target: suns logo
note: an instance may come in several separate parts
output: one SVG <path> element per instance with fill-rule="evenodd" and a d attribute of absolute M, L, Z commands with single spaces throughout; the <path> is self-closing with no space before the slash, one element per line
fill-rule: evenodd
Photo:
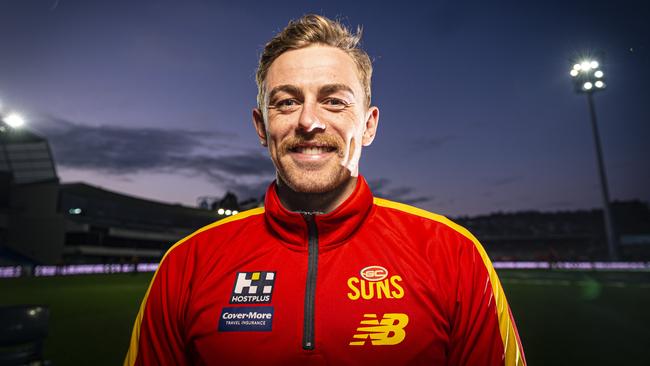
<path fill-rule="evenodd" d="M 359 299 L 370 300 L 375 298 L 380 299 L 401 299 L 404 295 L 404 290 L 401 284 L 402 280 L 401 276 L 397 275 L 388 276 L 388 271 L 384 267 L 375 265 L 363 268 L 360 272 L 360 277 L 351 277 L 347 280 L 347 284 L 350 290 L 347 295 L 350 300 L 357 300 Z"/>

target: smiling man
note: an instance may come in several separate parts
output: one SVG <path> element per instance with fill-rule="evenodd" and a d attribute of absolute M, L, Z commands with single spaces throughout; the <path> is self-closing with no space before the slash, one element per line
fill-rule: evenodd
<path fill-rule="evenodd" d="M 261 144 L 267 146 L 278 175 L 266 192 L 265 207 L 247 211 L 203 228 L 175 244 L 163 258 L 143 301 L 134 328 L 126 365 L 172 364 L 385 365 L 417 364 L 438 365 L 525 365 L 523 351 L 501 284 L 482 246 L 468 231 L 443 217 L 417 208 L 374 197 L 358 168 L 363 146 L 371 145 L 378 127 L 379 109 L 371 105 L 371 63 L 367 54 L 357 46 L 361 35 L 352 33 L 339 23 L 317 15 L 308 15 L 291 23 L 265 46 L 257 71 L 258 105 L 253 112 L 253 121 Z"/>
<path fill-rule="evenodd" d="M 287 49 L 276 57 L 270 65 L 265 64 L 265 58 L 274 55 L 264 54 L 258 74 L 258 82 L 260 86 L 259 107 L 253 113 L 255 125 L 262 145 L 268 146 L 271 157 L 277 169 L 277 184 L 278 194 L 283 205 L 291 211 L 329 212 L 339 206 L 353 191 L 357 183 L 358 165 L 362 145 L 369 145 L 375 137 L 379 112 L 377 107 L 369 106 L 369 91 L 367 96 L 363 82 L 370 83 L 370 61 L 364 53 L 358 62 L 342 49 L 317 43 L 296 49 Z M 268 49 L 282 48 L 281 40 L 275 40 L 276 45 L 269 43 Z M 366 80 L 360 79 L 361 67 L 367 67 Z"/>

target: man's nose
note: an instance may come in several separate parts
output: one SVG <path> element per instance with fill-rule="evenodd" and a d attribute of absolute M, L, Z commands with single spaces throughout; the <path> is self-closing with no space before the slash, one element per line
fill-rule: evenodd
<path fill-rule="evenodd" d="M 319 118 L 317 112 L 317 103 L 308 101 L 303 104 L 298 123 L 301 130 L 307 133 L 310 133 L 318 129 L 325 130 L 326 126 Z"/>

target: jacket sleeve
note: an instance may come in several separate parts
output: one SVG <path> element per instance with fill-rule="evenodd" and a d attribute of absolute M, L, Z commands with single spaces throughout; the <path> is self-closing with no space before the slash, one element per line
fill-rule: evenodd
<path fill-rule="evenodd" d="M 513 366 L 526 365 L 525 358 L 517 330 L 513 319 L 502 287 L 497 275 L 485 251 L 476 238 L 467 232 L 469 241 L 465 241 L 466 245 L 462 245 L 458 266 L 459 270 L 450 344 L 449 365 L 500 365 Z"/>
<path fill-rule="evenodd" d="M 184 294 L 187 287 L 182 261 L 177 258 L 183 257 L 181 248 L 176 249 L 172 248 L 163 259 L 151 282 L 143 300 L 133 328 L 129 349 L 124 362 L 124 366 L 141 365 L 186 365 L 190 364 L 185 351 L 182 321 Z"/>

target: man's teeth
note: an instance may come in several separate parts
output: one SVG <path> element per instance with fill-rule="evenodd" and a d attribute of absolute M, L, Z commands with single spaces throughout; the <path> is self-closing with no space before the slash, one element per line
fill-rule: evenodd
<path fill-rule="evenodd" d="M 295 150 L 300 153 L 305 154 L 313 154 L 313 155 L 326 153 L 330 151 L 330 149 L 326 147 L 299 147 Z"/>

